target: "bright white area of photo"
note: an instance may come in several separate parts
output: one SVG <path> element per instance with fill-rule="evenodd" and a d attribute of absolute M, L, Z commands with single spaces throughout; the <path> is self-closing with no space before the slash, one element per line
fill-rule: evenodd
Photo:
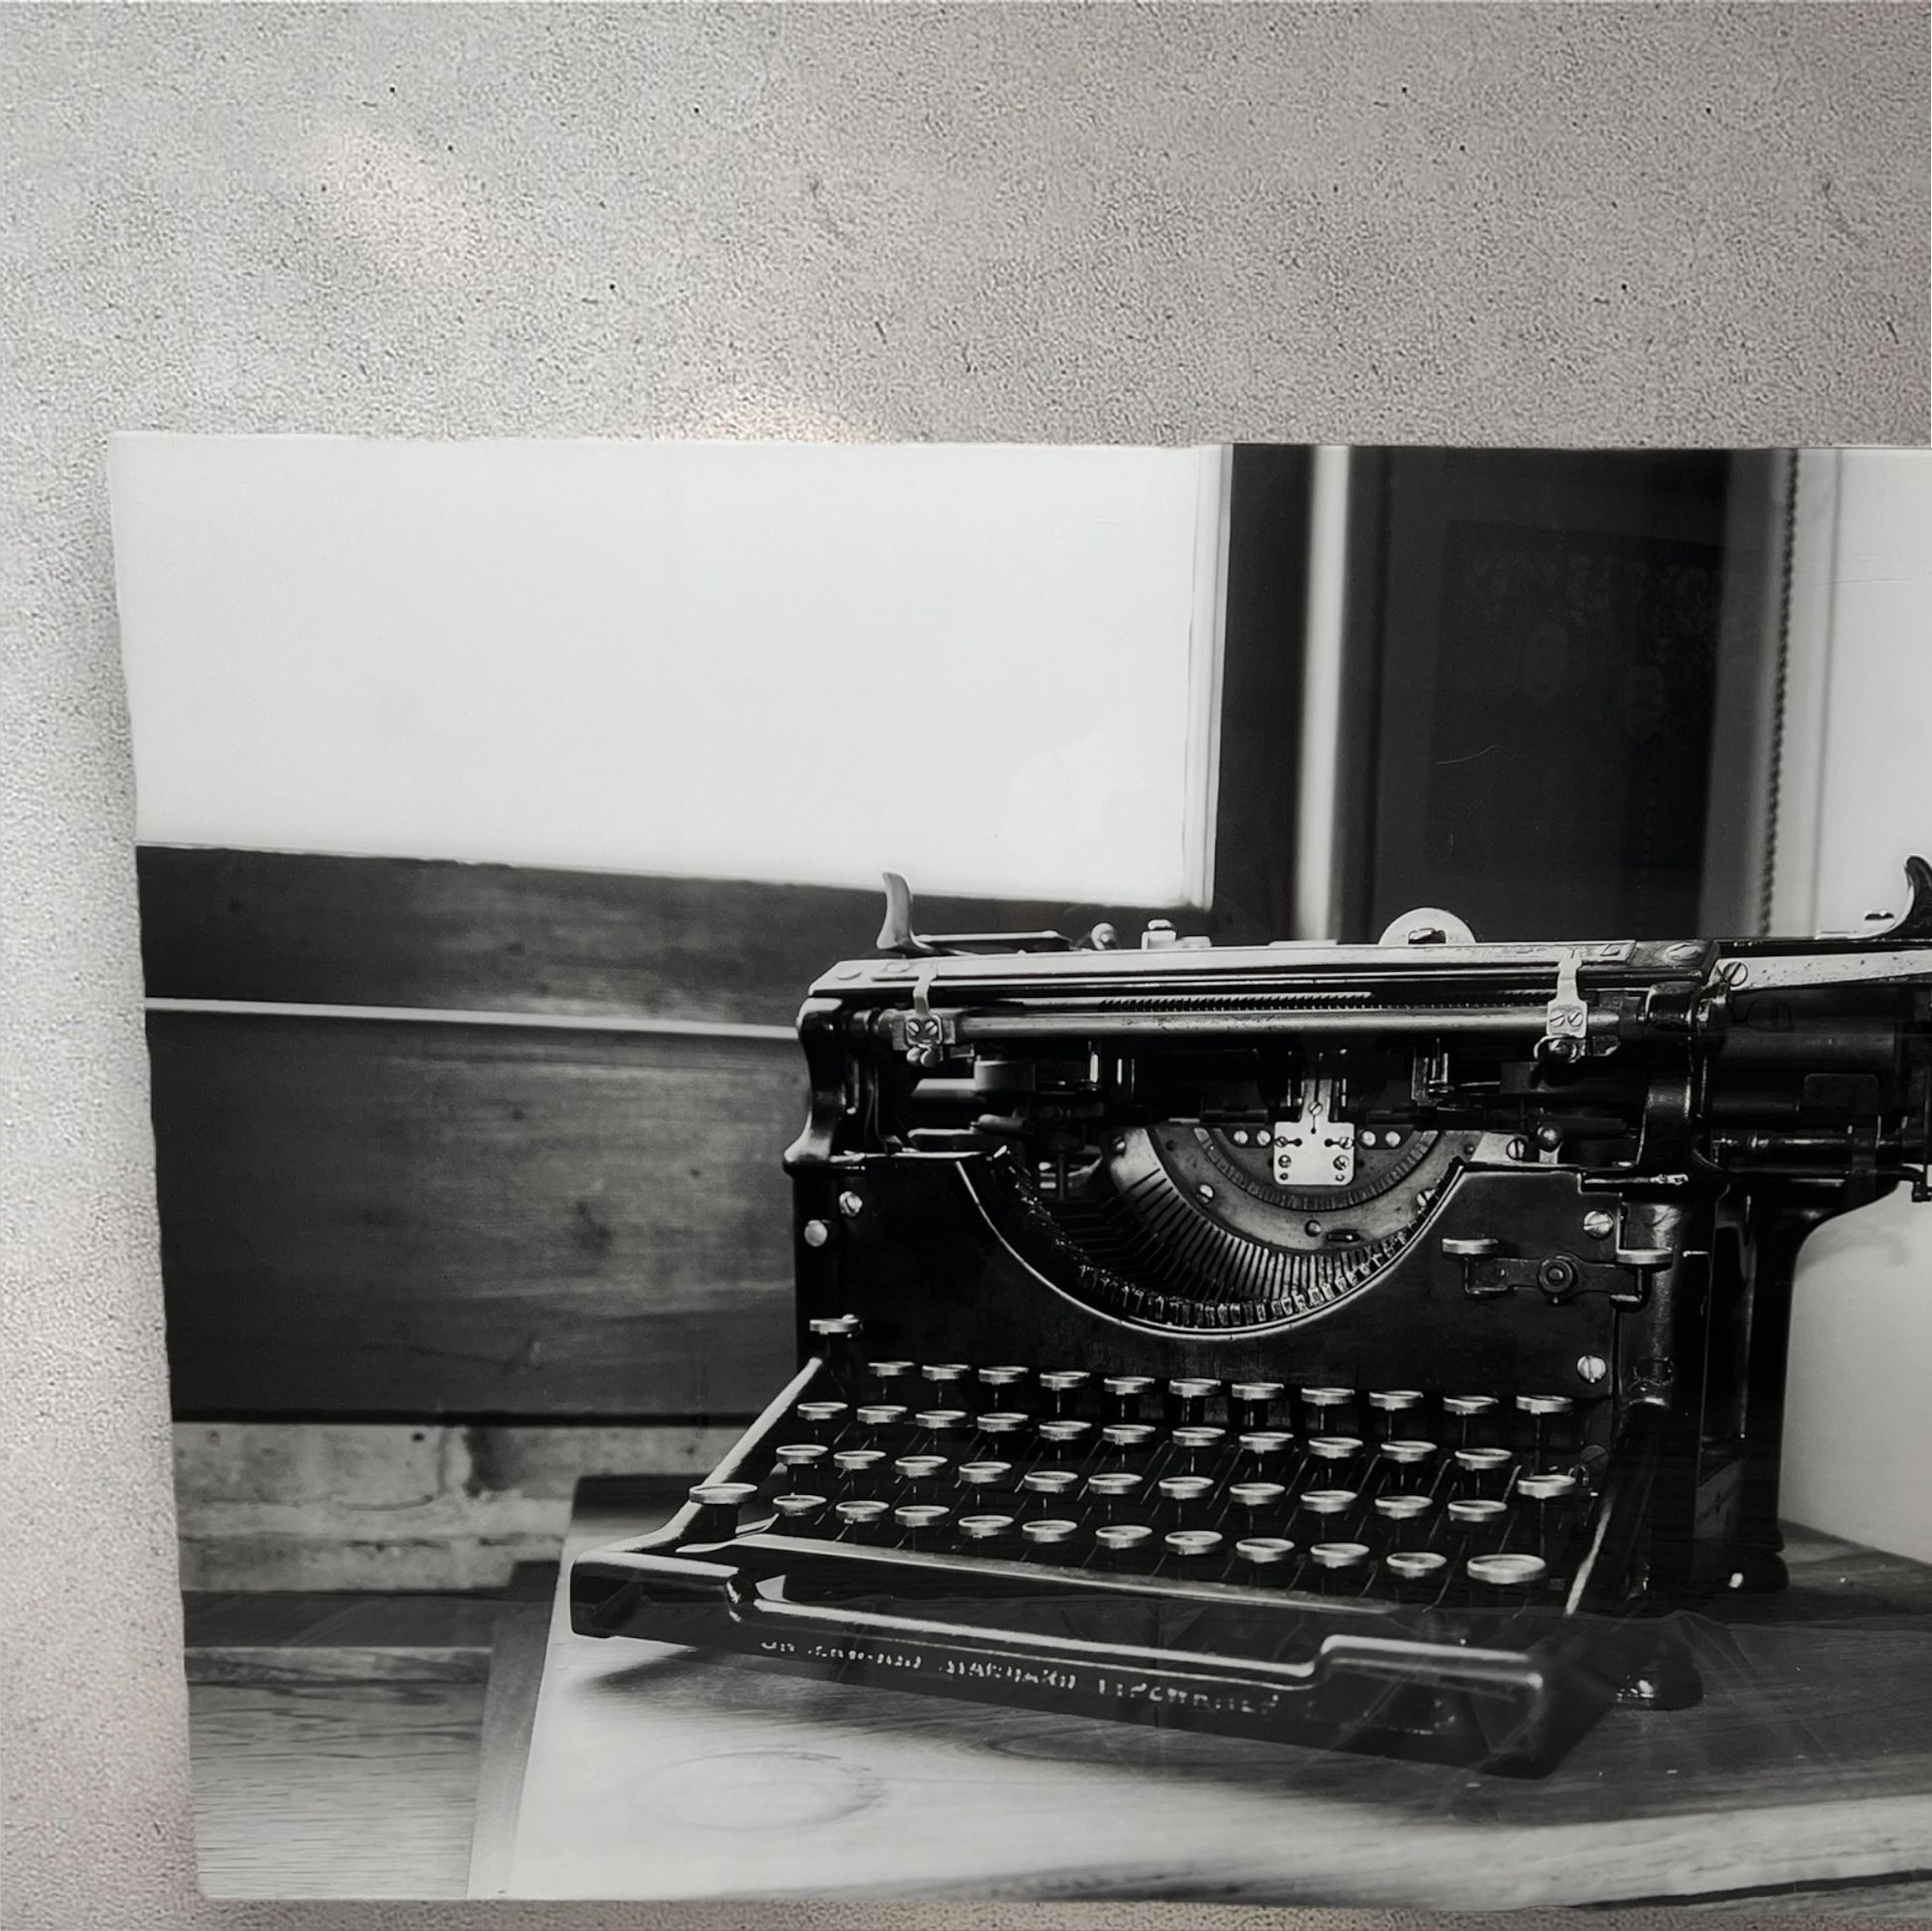
<path fill-rule="evenodd" d="M 1791 591 L 1790 662 L 1778 839 L 1778 930 L 1857 929 L 1869 909 L 1899 910 L 1906 855 L 1932 856 L 1932 451 L 1853 450 L 1803 453 Z M 1879 1202 L 1822 1225 L 1802 1253 L 1793 1314 L 1783 1503 L 1789 1518 L 1928 1562 L 1932 1555 L 1932 1206 L 1913 1203 L 1903 1185 Z"/>
<path fill-rule="evenodd" d="M 1227 452 L 1209 449 L 511 440 L 458 442 L 141 434 L 115 436 L 109 450 L 116 581 L 136 767 L 139 835 L 146 842 L 460 860 L 871 888 L 890 867 L 926 892 L 1153 905 L 1204 903 L 1208 895 Z"/>

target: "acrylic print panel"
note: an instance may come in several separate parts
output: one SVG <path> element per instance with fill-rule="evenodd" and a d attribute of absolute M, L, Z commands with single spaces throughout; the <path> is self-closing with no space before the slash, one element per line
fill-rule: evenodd
<path fill-rule="evenodd" d="M 1223 451 L 1215 450 L 504 441 L 455 444 L 301 437 L 124 436 L 111 446 L 116 571 L 144 842 L 476 860 L 826 885 L 874 885 L 889 866 L 928 891 L 1140 903 L 1205 902 Z"/>

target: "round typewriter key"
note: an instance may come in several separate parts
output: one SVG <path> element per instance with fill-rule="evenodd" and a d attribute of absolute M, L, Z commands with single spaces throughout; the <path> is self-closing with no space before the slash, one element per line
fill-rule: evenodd
<path fill-rule="evenodd" d="M 971 1375 L 971 1369 L 967 1364 L 955 1363 L 928 1363 L 920 1365 L 919 1372 L 922 1379 L 933 1385 L 949 1385 L 966 1381 Z"/>
<path fill-rule="evenodd" d="M 878 1499 L 852 1499 L 835 1504 L 834 1514 L 845 1532 L 854 1539 L 865 1540 L 878 1533 L 890 1516 L 889 1504 Z"/>
<path fill-rule="evenodd" d="M 779 1472 L 795 1486 L 801 1471 L 827 1455 L 823 1446 L 815 1444 L 785 1444 L 775 1448 L 774 1453 Z"/>
<path fill-rule="evenodd" d="M 1036 1547 L 1063 1544 L 1077 1533 L 1078 1524 L 1072 1519 L 1047 1517 L 1025 1522 L 1021 1526 L 1021 1532 L 1029 1543 Z"/>
<path fill-rule="evenodd" d="M 1565 1501 L 1575 1496 L 1580 1486 L 1576 1476 L 1565 1473 L 1540 1473 L 1522 1475 L 1515 1486 L 1518 1497 L 1541 1503 Z"/>
<path fill-rule="evenodd" d="M 1392 1492 L 1427 1490 L 1437 1467 L 1438 1448 L 1434 1443 L 1406 1438 L 1391 1438 L 1381 1445 L 1380 1457 L 1385 1487 Z"/>
<path fill-rule="evenodd" d="M 808 1330 L 813 1334 L 826 1339 L 854 1336 L 860 1332 L 862 1325 L 857 1315 L 849 1314 L 814 1317 L 807 1322 Z"/>
<path fill-rule="evenodd" d="M 1355 1399 L 1354 1390 L 1334 1387 L 1305 1387 L 1300 1390 L 1307 1430 L 1312 1434 L 1343 1433 L 1342 1424 L 1352 1411 Z"/>
<path fill-rule="evenodd" d="M 1489 1498 L 1463 1498 L 1449 1501 L 1447 1512 L 1450 1522 L 1461 1534 L 1466 1551 L 1471 1554 L 1485 1554 L 1493 1551 L 1508 1527 L 1509 1507 L 1504 1501 Z"/>
<path fill-rule="evenodd" d="M 882 1393 L 897 1393 L 901 1383 L 912 1373 L 914 1363 L 902 1360 L 868 1361 L 866 1371 Z"/>
<path fill-rule="evenodd" d="M 1377 1496 L 1372 1506 L 1380 1516 L 1394 1523 L 1414 1522 L 1430 1514 L 1435 1506 L 1433 1498 L 1425 1494 L 1410 1492 L 1397 1492 Z"/>
<path fill-rule="evenodd" d="M 1235 1543 L 1234 1553 L 1242 1561 L 1258 1569 L 1276 1568 L 1289 1562 L 1296 1553 L 1297 1544 L 1286 1538 L 1274 1537 L 1243 1538 Z"/>
<path fill-rule="evenodd" d="M 1312 1544 L 1308 1553 L 1314 1567 L 1316 1584 L 1323 1588 L 1357 1588 L 1367 1578 L 1370 1567 L 1371 1552 L 1367 1546 L 1358 1542 L 1337 1541 Z"/>
<path fill-rule="evenodd" d="M 1255 1431 L 1267 1428 L 1270 1422 L 1272 1406 L 1285 1394 L 1284 1384 L 1263 1381 L 1235 1382 L 1229 1389 L 1232 1423 L 1238 1431 Z"/>
<path fill-rule="evenodd" d="M 948 1409 L 918 1410 L 912 1419 L 918 1428 L 934 1434 L 955 1434 L 965 1431 L 972 1420 L 965 1411 Z"/>
<path fill-rule="evenodd" d="M 1009 1462 L 989 1459 L 963 1462 L 956 1471 L 959 1482 L 968 1487 L 995 1489 L 1003 1486 L 1012 1475 L 1013 1465 Z"/>
<path fill-rule="evenodd" d="M 855 1412 L 855 1419 L 863 1427 L 874 1429 L 888 1430 L 897 1428 L 904 1422 L 908 1413 L 904 1406 L 894 1404 L 872 1404 L 859 1407 Z"/>
<path fill-rule="evenodd" d="M 1153 1529 L 1144 1524 L 1133 1523 L 1106 1524 L 1095 1530 L 1095 1542 L 1112 1567 L 1127 1566 L 1155 1552 L 1157 1547 Z"/>
<path fill-rule="evenodd" d="M 1363 1455 L 1365 1444 L 1358 1438 L 1348 1436 L 1323 1435 L 1310 1437 L 1307 1443 L 1308 1453 L 1316 1461 L 1337 1466 L 1353 1462 Z"/>
<path fill-rule="evenodd" d="M 1555 1431 L 1572 1412 L 1574 1405 L 1568 1396 L 1554 1394 L 1530 1394 L 1516 1397 L 1515 1405 L 1520 1413 L 1529 1418 L 1532 1432 L 1532 1445 L 1530 1458 L 1533 1464 L 1541 1464 L 1549 1458 L 1552 1450 Z"/>
<path fill-rule="evenodd" d="M 1078 1480 L 1077 1472 L 1064 1469 L 1034 1469 L 1021 1476 L 1021 1487 L 1028 1496 L 1041 1502 L 1063 1497 L 1070 1492 Z"/>
<path fill-rule="evenodd" d="M 997 1411 L 980 1415 L 978 1426 L 983 1435 L 997 1437 L 1018 1435 L 1028 1427 L 1032 1418 L 1024 1413 L 1016 1411 Z"/>
<path fill-rule="evenodd" d="M 1106 1377 L 1101 1384 L 1110 1399 L 1110 1413 L 1115 1421 L 1132 1422 L 1140 1417 L 1142 1398 L 1155 1386 L 1154 1377 L 1136 1375 Z"/>
<path fill-rule="evenodd" d="M 843 1401 L 814 1401 L 798 1403 L 795 1413 L 800 1420 L 807 1424 L 817 1439 L 824 1440 L 835 1434 L 848 1412 L 848 1406 Z"/>
<path fill-rule="evenodd" d="M 1405 1600 L 1433 1599 L 1447 1579 L 1449 1566 L 1447 1558 L 1439 1552 L 1422 1550 L 1404 1550 L 1391 1553 L 1384 1560 L 1384 1567 L 1393 1579 L 1398 1595 Z"/>
<path fill-rule="evenodd" d="M 1385 1437 L 1394 1436 L 1407 1421 L 1411 1426 L 1420 1415 L 1424 1400 L 1423 1394 L 1416 1390 L 1381 1390 L 1370 1392 L 1367 1398 L 1368 1407 L 1376 1419 L 1378 1433 Z"/>
<path fill-rule="evenodd" d="M 1467 1447 L 1475 1444 L 1498 1408 L 1497 1398 L 1486 1395 L 1449 1395 L 1443 1397 L 1442 1406 L 1446 1417 L 1449 1419 L 1456 1432 L 1455 1438 L 1460 1446 Z"/>
<path fill-rule="evenodd" d="M 1261 1469 L 1268 1469 L 1279 1465 L 1285 1452 L 1292 1445 L 1294 1438 L 1287 1430 L 1260 1430 L 1242 1433 L 1238 1439 L 1238 1446 L 1252 1466 Z"/>
<path fill-rule="evenodd" d="M 895 1470 L 917 1494 L 945 1470 L 948 1465 L 946 1457 L 935 1454 L 914 1454 L 897 1457 L 894 1463 Z"/>
<path fill-rule="evenodd" d="M 822 1344 L 823 1356 L 835 1379 L 842 1384 L 847 1381 L 855 1342 L 863 1326 L 857 1315 L 849 1314 L 814 1317 L 807 1322 L 808 1331 Z"/>
<path fill-rule="evenodd" d="M 1219 1533 L 1209 1530 L 1178 1530 L 1168 1534 L 1164 1539 L 1166 1548 L 1178 1557 L 1195 1560 L 1212 1556 L 1220 1550 L 1224 1539 Z"/>
<path fill-rule="evenodd" d="M 1124 1472 L 1102 1472 L 1090 1476 L 1085 1484 L 1087 1493 L 1099 1499 L 1102 1504 L 1106 1518 L 1111 1521 L 1123 1503 L 1135 1495 L 1141 1486 L 1141 1478 L 1135 1474 Z"/>
<path fill-rule="evenodd" d="M 1050 1370 L 1040 1372 L 1037 1378 L 1040 1386 L 1047 1396 L 1049 1416 L 1056 1419 L 1065 1415 L 1073 1397 L 1091 1378 L 1087 1370 Z"/>
<path fill-rule="evenodd" d="M 1180 1474 L 1162 1478 L 1157 1484 L 1157 1490 L 1180 1525 L 1187 1525 L 1212 1493 L 1215 1485 L 1210 1477 L 1194 1474 Z"/>
<path fill-rule="evenodd" d="M 1279 1481 L 1236 1481 L 1228 1490 L 1230 1498 L 1236 1505 L 1251 1515 L 1276 1508 L 1286 1502 L 1287 1490 Z"/>
<path fill-rule="evenodd" d="M 1516 1397 L 1515 1405 L 1519 1412 L 1532 1417 L 1551 1417 L 1571 1413 L 1574 1403 L 1565 1395 L 1543 1394 L 1526 1394 Z"/>
<path fill-rule="evenodd" d="M 829 1505 L 827 1498 L 821 1495 L 792 1492 L 775 1496 L 772 1504 L 777 1513 L 789 1524 L 806 1524 L 823 1514 Z"/>
<path fill-rule="evenodd" d="M 698 1505 L 698 1513 L 691 1526 L 688 1539 L 695 1542 L 725 1541 L 737 1534 L 741 1507 L 759 1493 L 753 1483 L 725 1481 L 696 1484 L 688 1491 L 690 1500 Z"/>
<path fill-rule="evenodd" d="M 961 1536 L 971 1541 L 987 1541 L 1003 1536 L 1015 1527 L 1015 1519 L 1009 1515 L 990 1513 L 977 1513 L 960 1517 L 956 1525 Z"/>
<path fill-rule="evenodd" d="M 862 1482 L 874 1476 L 886 1458 L 883 1450 L 872 1448 L 834 1450 L 831 1458 L 834 1466 L 850 1481 Z"/>
<path fill-rule="evenodd" d="M 1470 1557 L 1465 1566 L 1470 1582 L 1492 1592 L 1492 1599 L 1504 1601 L 1521 1598 L 1547 1576 L 1547 1564 L 1540 1558 L 1530 1554 L 1498 1553 Z"/>
<path fill-rule="evenodd" d="M 1106 1425 L 1101 1431 L 1102 1441 L 1123 1456 L 1146 1449 L 1154 1441 L 1158 1431 L 1152 1426 L 1144 1424 L 1123 1423 Z"/>
<path fill-rule="evenodd" d="M 922 1503 L 901 1505 L 894 1510 L 895 1522 L 903 1533 L 906 1545 L 913 1548 L 918 1547 L 921 1539 L 943 1522 L 949 1513 L 947 1508 L 939 1504 Z"/>
<path fill-rule="evenodd" d="M 1306 1490 L 1297 1498 L 1301 1509 L 1317 1516 L 1335 1516 L 1344 1514 L 1354 1508 L 1359 1499 L 1358 1491 L 1340 1488 Z"/>
<path fill-rule="evenodd" d="M 1171 1425 L 1181 1426 L 1197 1425 L 1204 1420 L 1207 1404 L 1221 1389 L 1218 1380 L 1200 1377 L 1178 1377 L 1168 1382 L 1168 1414 Z"/>
<path fill-rule="evenodd" d="M 1210 1459 L 1225 1438 L 1225 1431 L 1219 1428 L 1195 1425 L 1177 1427 L 1170 1434 L 1173 1444 L 1182 1456 L 1186 1472 L 1197 1472 L 1202 1463 Z"/>
<path fill-rule="evenodd" d="M 1012 1402 L 1020 1398 L 1018 1392 L 1030 1377 L 1026 1367 L 1008 1365 L 979 1368 L 976 1378 L 981 1391 L 975 1405 L 983 1411 L 990 1409 L 997 1411 L 1010 1409 Z"/>
<path fill-rule="evenodd" d="M 1465 1496 L 1492 1495 L 1506 1486 L 1514 1458 L 1509 1450 L 1498 1448 L 1457 1448 L 1452 1454 L 1456 1492 Z"/>
<path fill-rule="evenodd" d="M 1091 1432 L 1091 1423 L 1076 1419 L 1042 1420 L 1037 1426 L 1037 1433 L 1041 1440 L 1057 1448 L 1077 1444 Z"/>

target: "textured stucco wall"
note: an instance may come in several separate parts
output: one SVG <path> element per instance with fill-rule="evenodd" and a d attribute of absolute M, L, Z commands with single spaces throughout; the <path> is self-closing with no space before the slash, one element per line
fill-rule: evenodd
<path fill-rule="evenodd" d="M 521 8 L 1 8 L 0 436 L 0 1332 L 8 1382 L 8 1923 L 446 1923 L 450 1913 L 402 1906 L 214 1909 L 194 1894 L 161 1326 L 132 885 L 128 759 L 111 597 L 102 439 L 114 428 L 1056 439 L 1815 443 L 1919 440 L 1926 432 L 1926 13 L 1908 4 L 1166 9 Z M 643 1923 L 662 1913 L 529 1908 L 476 1921 Z M 905 1922 L 905 1908 L 813 1909 L 812 1921 Z M 1019 1908 L 947 1906 L 944 1921 L 1017 1922 Z M 1128 1922 L 1109 1905 L 1052 1918 Z M 741 1923 L 731 1906 L 678 1917 Z"/>

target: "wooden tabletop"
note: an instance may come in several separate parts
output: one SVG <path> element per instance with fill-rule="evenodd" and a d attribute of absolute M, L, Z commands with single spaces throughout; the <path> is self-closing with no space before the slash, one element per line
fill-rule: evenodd
<path fill-rule="evenodd" d="M 503 1811 L 490 1894 L 554 1897 L 881 1896 L 1136 1897 L 1480 1908 L 1685 1897 L 1932 1869 L 1932 1569 L 1793 1530 L 1793 1588 L 1781 1597 L 1728 1598 L 1697 1634 L 1707 1697 L 1689 1712 L 1613 1711 L 1549 1778 L 1536 1781 L 799 1679 L 663 1645 L 572 1635 L 559 1597 L 518 1801 Z M 644 1532 L 653 1516 L 630 1508 L 580 1507 L 568 1553 Z"/>

